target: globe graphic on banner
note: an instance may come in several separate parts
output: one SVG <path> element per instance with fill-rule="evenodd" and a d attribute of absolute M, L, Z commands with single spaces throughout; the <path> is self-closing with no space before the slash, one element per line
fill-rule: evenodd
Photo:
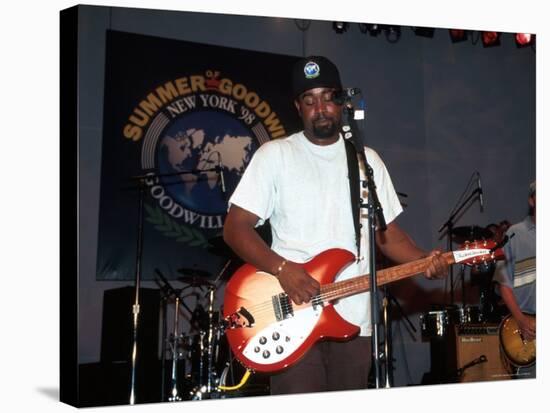
<path fill-rule="evenodd" d="M 179 175 L 161 177 L 160 180 L 166 190 L 178 203 L 187 208 L 205 214 L 225 214 L 227 207 L 227 200 L 236 186 L 258 145 L 249 130 L 239 121 L 226 113 L 215 111 L 201 111 L 183 115 L 169 124 L 160 137 L 157 149 L 157 162 L 159 174 L 177 174 Z M 223 171 L 226 190 L 226 195 L 222 191 L 220 171 Z"/>

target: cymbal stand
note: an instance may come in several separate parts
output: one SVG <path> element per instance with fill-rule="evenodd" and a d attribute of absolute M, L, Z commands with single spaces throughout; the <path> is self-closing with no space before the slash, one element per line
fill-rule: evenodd
<path fill-rule="evenodd" d="M 215 286 L 211 285 L 207 294 L 209 298 L 208 311 L 208 332 L 200 331 L 200 348 L 199 371 L 199 375 L 198 384 L 192 392 L 192 400 L 201 400 L 204 398 L 209 398 L 211 394 L 217 390 L 215 383 L 214 360 L 214 328 L 213 309 Z"/>
<path fill-rule="evenodd" d="M 177 364 L 178 358 L 178 342 L 182 337 L 178 335 L 178 318 L 180 299 L 177 295 L 175 299 L 174 316 L 174 329 L 170 344 L 172 355 L 172 361 L 171 384 L 171 395 L 167 400 L 173 402 L 177 401 L 181 401 L 183 399 L 179 396 L 178 389 Z"/>
<path fill-rule="evenodd" d="M 208 293 L 209 297 L 209 305 L 208 310 L 209 322 L 209 326 L 207 340 L 207 359 L 208 363 L 207 372 L 207 379 L 206 390 L 209 394 L 212 390 L 213 386 L 213 343 L 214 327 L 213 312 L 214 292 L 215 290 L 213 286 L 211 286 Z"/>
<path fill-rule="evenodd" d="M 165 343 L 169 343 L 170 349 L 172 356 L 171 387 L 171 392 L 168 401 L 179 401 L 183 399 L 179 396 L 178 387 L 177 362 L 179 358 L 178 347 L 178 343 L 184 336 L 178 334 L 178 321 L 180 305 L 192 316 L 192 312 L 180 296 L 187 287 L 180 290 L 175 290 L 159 270 L 155 269 L 156 277 L 154 281 L 159 287 L 163 296 L 163 319 L 164 317 L 163 325 L 162 344 L 163 342 L 162 361 L 161 400 L 164 401 L 165 393 L 165 383 L 164 385 L 166 352 Z M 172 337 L 169 339 L 166 338 L 166 301 L 170 298 L 174 298 L 175 302 L 174 317 L 174 329 Z"/>
<path fill-rule="evenodd" d="M 208 287 L 208 295 L 209 299 L 208 308 L 208 318 L 209 322 L 206 349 L 207 362 L 206 381 L 205 385 L 203 381 L 203 374 L 204 368 L 202 355 L 204 354 L 203 339 L 203 332 L 201 332 L 201 339 L 200 343 L 201 348 L 200 369 L 199 383 L 198 390 L 193 392 L 193 399 L 196 400 L 202 399 L 205 395 L 209 395 L 214 392 L 218 391 L 216 379 L 217 374 L 214 370 L 214 360 L 215 354 L 214 347 L 215 339 L 218 344 L 220 340 L 219 333 L 221 328 L 215 324 L 213 307 L 214 305 L 214 295 L 219 283 L 221 283 L 223 276 L 232 261 L 230 258 L 220 271 L 213 284 Z"/>

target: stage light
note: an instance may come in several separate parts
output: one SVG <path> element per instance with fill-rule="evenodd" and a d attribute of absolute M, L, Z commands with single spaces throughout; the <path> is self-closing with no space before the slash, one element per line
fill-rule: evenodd
<path fill-rule="evenodd" d="M 481 33 L 483 47 L 490 47 L 499 46 L 500 44 L 500 33 L 498 32 L 493 32 L 485 31 Z"/>
<path fill-rule="evenodd" d="M 401 36 L 401 28 L 398 26 L 386 26 L 385 29 L 385 35 L 388 42 L 393 43 L 397 43 L 399 40 Z"/>
<path fill-rule="evenodd" d="M 342 22 L 333 22 L 333 29 L 334 29 L 336 33 L 341 34 L 348 30 L 349 24 L 350 23 Z"/>
<path fill-rule="evenodd" d="M 467 31 L 463 29 L 449 29 L 449 34 L 452 42 L 454 43 L 461 42 L 467 40 Z"/>
<path fill-rule="evenodd" d="M 432 28 L 416 27 L 412 27 L 412 29 L 417 36 L 432 38 L 434 34 L 434 30 L 436 30 Z"/>
<path fill-rule="evenodd" d="M 535 40 L 535 35 L 528 33 L 517 33 L 516 32 L 515 37 L 516 46 L 519 48 L 530 46 L 534 44 Z"/>

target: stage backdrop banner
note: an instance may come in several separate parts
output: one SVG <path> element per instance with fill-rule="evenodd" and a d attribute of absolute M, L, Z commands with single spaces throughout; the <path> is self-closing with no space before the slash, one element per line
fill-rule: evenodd
<path fill-rule="evenodd" d="M 228 200 L 256 149 L 269 140 L 285 137 L 299 129 L 301 123 L 293 106 L 290 90 L 290 73 L 295 57 L 201 44 L 114 31 L 107 31 L 104 117 L 97 269 L 97 280 L 130 280 L 135 278 L 137 263 L 139 216 L 139 183 L 143 182 L 143 195 L 141 274 L 143 280 L 154 279 L 156 268 L 170 280 L 191 273 L 202 276 L 216 276 L 228 257 L 208 241 L 221 236 Z"/>

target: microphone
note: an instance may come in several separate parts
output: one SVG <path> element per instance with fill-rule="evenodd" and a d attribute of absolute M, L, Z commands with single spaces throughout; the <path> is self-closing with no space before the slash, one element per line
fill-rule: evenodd
<path fill-rule="evenodd" d="M 338 91 L 333 94 L 333 101 L 337 104 L 342 104 L 356 95 L 361 94 L 361 90 L 358 88 L 343 88 L 342 90 Z"/>
<path fill-rule="evenodd" d="M 224 174 L 222 166 L 221 157 L 221 153 L 218 152 L 218 165 L 217 167 L 220 178 L 221 189 L 223 194 L 226 194 L 226 189 L 225 185 Z"/>
<path fill-rule="evenodd" d="M 477 183 L 479 196 L 480 208 L 480 212 L 484 212 L 483 193 L 480 174 L 481 173 L 477 172 Z"/>

